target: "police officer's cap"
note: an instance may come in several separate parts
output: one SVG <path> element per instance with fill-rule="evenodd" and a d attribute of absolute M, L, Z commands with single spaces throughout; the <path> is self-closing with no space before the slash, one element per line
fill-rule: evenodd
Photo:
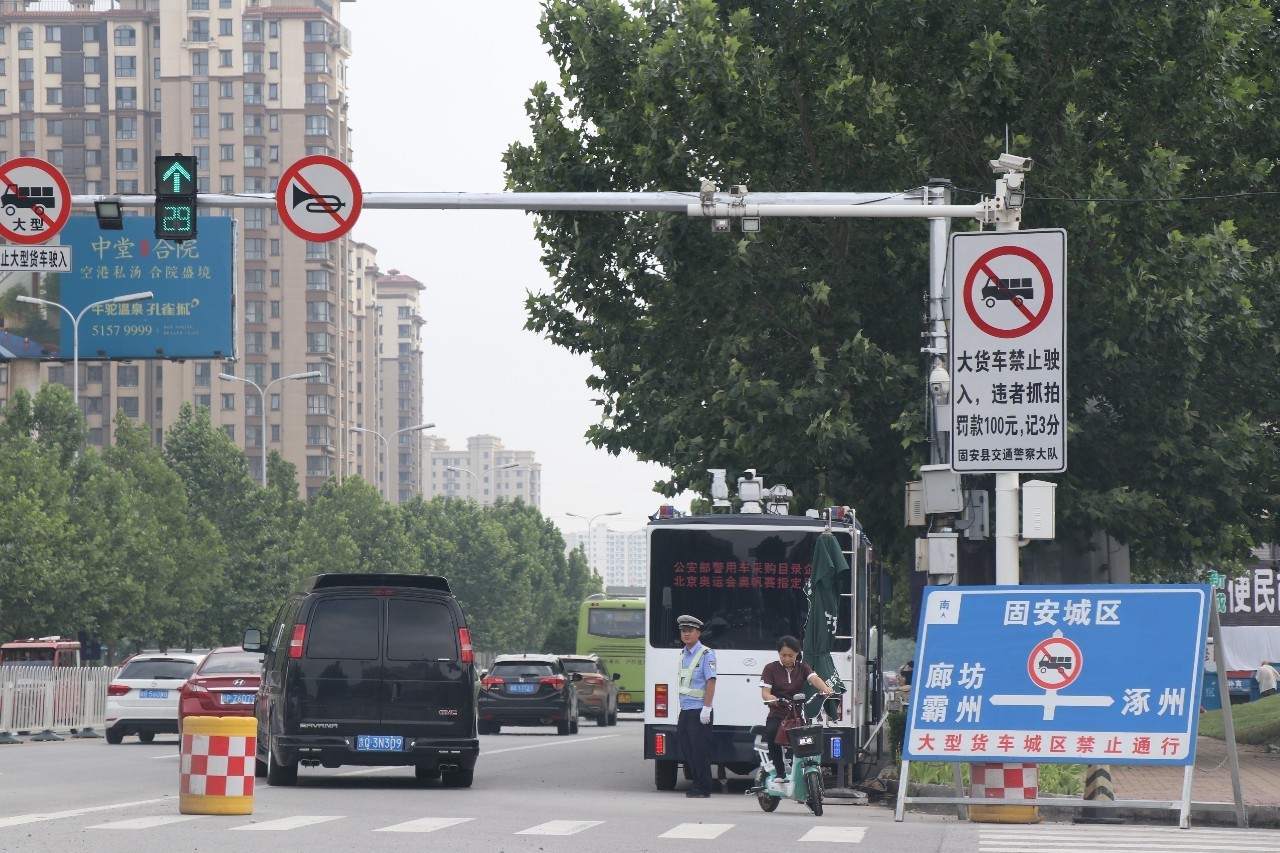
<path fill-rule="evenodd" d="M 680 615 L 677 620 L 677 624 L 679 628 L 693 628 L 701 630 L 703 626 L 703 622 L 692 615 Z"/>

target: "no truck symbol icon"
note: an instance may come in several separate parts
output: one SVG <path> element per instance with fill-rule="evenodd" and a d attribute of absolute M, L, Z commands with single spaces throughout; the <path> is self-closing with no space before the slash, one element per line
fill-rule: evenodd
<path fill-rule="evenodd" d="M 1066 687 L 1076 680 L 1081 671 L 1083 660 L 1080 648 L 1072 641 L 1060 636 L 1056 636 L 1042 641 L 1035 646 L 1028 659 L 1028 673 L 1034 684 L 1047 690 L 1058 690 Z"/>
<path fill-rule="evenodd" d="M 1055 297 L 1055 281 L 1045 261 L 1033 251 L 1018 245 L 1004 245 L 984 253 L 970 266 L 963 283 L 962 295 L 966 314 L 977 328 L 996 338 L 1008 339 L 1021 337 L 1038 328 L 1048 315 Z"/>

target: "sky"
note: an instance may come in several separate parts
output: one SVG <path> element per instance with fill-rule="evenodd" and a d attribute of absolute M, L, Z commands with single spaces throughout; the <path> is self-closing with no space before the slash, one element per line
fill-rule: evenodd
<path fill-rule="evenodd" d="M 618 531 L 641 528 L 665 499 L 651 490 L 654 482 L 668 475 L 661 466 L 591 448 L 583 435 L 601 416 L 585 383 L 592 365 L 524 328 L 526 293 L 550 291 L 553 282 L 541 264 L 531 214 L 513 211 L 365 210 L 354 227 L 353 237 L 376 248 L 381 271 L 397 270 L 422 282 L 424 376 L 423 420 L 438 425 L 428 433 L 445 438 L 452 448 L 465 449 L 468 436 L 491 433 L 509 450 L 532 450 L 542 467 L 542 513 L 566 532 L 584 532 L 588 522 L 564 515 L 621 514 L 596 521 Z M 364 192 L 501 192 L 504 188 L 503 153 L 511 142 L 532 140 L 523 105 L 536 81 L 556 81 L 557 72 L 538 36 L 539 3 L 529 0 L 362 0 L 341 3 L 341 21 L 351 31 L 352 55 L 348 64 L 349 121 L 353 132 L 353 169 Z M 673 501 L 680 510 L 688 510 L 688 493 Z"/>

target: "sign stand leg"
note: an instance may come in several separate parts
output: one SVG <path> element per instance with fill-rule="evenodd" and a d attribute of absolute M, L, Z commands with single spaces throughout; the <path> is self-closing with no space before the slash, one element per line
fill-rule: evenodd
<path fill-rule="evenodd" d="M 953 780 L 955 791 L 955 795 L 960 802 L 956 803 L 957 811 L 957 816 L 959 820 L 964 821 L 968 820 L 968 811 L 964 801 L 967 795 L 963 782 L 962 768 L 960 762 L 952 762 Z"/>
<path fill-rule="evenodd" d="M 1221 630 L 1220 620 L 1215 600 L 1211 598 L 1209 606 L 1210 614 L 1209 626 L 1214 645 L 1216 666 L 1219 688 L 1219 693 L 1222 698 L 1222 707 L 1224 726 L 1224 735 L 1232 778 L 1233 794 L 1238 827 L 1243 828 L 1248 826 L 1247 813 L 1244 806 L 1238 755 L 1230 698 L 1229 686 Z"/>
<path fill-rule="evenodd" d="M 902 822 L 904 818 L 905 801 L 907 794 L 909 782 L 909 769 L 910 761 L 904 758 L 901 762 L 898 784 L 898 789 L 894 817 L 895 822 Z"/>

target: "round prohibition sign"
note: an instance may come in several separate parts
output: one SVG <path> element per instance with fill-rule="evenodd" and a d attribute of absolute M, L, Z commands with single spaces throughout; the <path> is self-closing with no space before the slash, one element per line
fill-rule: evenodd
<path fill-rule="evenodd" d="M 1042 641 L 1033 648 L 1028 660 L 1028 675 L 1036 685 L 1047 690 L 1058 690 L 1066 687 L 1076 680 L 1082 669 L 1083 658 L 1079 646 L 1070 640 L 1060 637 L 1053 637 Z"/>
<path fill-rule="evenodd" d="M 967 274 L 963 288 L 964 307 L 970 319 L 983 332 L 997 338 L 1008 339 L 1020 337 L 1036 329 L 1048 315 L 1053 302 L 1055 286 L 1048 267 L 1037 254 L 1021 246 L 1004 246 L 986 252 L 975 261 Z M 991 263 L 1010 257 L 1020 259 L 1030 264 L 1036 275 L 1030 278 L 1010 275 L 999 276 Z M 1027 304 L 1039 301 L 1039 310 L 1033 311 Z M 994 264 L 1000 267 L 1012 266 L 1006 262 Z M 1025 268 L 1025 264 L 1017 263 L 1016 266 Z"/>
<path fill-rule="evenodd" d="M 354 225 L 362 208 L 363 199 L 360 185 L 353 171 L 342 161 L 326 155 L 311 155 L 298 160 L 286 169 L 276 193 L 277 208 L 285 225 L 296 235 L 311 242 L 323 242 L 335 239 L 348 232 Z"/>
<path fill-rule="evenodd" d="M 29 157 L 19 157 L 0 164 L 0 235 L 15 243 L 24 244 L 35 244 L 47 241 L 57 234 L 67 222 L 71 212 L 71 191 L 65 178 L 55 166 L 41 159 Z M 23 223 L 42 223 L 36 231 L 23 226 Z"/>

